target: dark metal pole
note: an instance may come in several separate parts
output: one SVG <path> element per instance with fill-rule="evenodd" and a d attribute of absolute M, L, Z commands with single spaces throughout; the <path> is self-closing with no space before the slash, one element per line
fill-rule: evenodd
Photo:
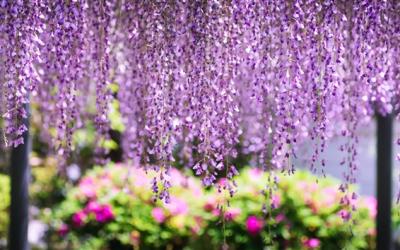
<path fill-rule="evenodd" d="M 10 216 L 10 220 L 8 242 L 8 246 L 9 250 L 28 250 L 29 248 L 28 240 L 29 206 L 29 197 L 28 190 L 30 175 L 29 164 L 28 159 L 30 150 L 29 131 L 29 117 L 23 121 L 28 130 L 23 134 L 24 143 L 15 148 L 12 149 L 11 156 L 10 176 L 11 178 L 11 195 Z M 29 105 L 26 103 L 25 108 L 29 114 Z"/>
<path fill-rule="evenodd" d="M 378 211 L 376 220 L 377 236 L 377 250 L 391 250 L 393 246 L 392 239 L 391 216 L 392 192 L 392 165 L 393 131 L 393 120 L 392 115 L 383 116 L 379 115 L 377 117 L 377 189 Z"/>

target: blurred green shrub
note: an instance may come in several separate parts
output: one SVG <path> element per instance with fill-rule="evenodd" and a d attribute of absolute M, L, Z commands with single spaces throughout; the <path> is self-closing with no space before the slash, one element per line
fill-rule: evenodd
<path fill-rule="evenodd" d="M 35 156 L 33 153 L 30 159 L 31 167 L 31 174 L 32 180 L 29 188 L 31 200 L 31 204 L 41 209 L 54 206 L 64 200 L 65 196 L 64 192 L 67 186 L 69 185 L 64 177 L 61 177 L 57 167 L 57 162 L 56 158 L 52 157 L 40 158 Z"/>
<path fill-rule="evenodd" d="M 186 177 L 174 168 L 171 172 L 171 202 L 167 204 L 152 201 L 151 180 L 155 173 L 151 171 L 147 174 L 142 170 L 121 165 L 111 165 L 103 168 L 98 167 L 88 172 L 81 180 L 77 186 L 69 190 L 65 201 L 44 216 L 53 229 L 50 233 L 50 247 L 56 249 L 220 249 L 224 243 L 230 249 L 256 249 L 269 245 L 271 249 L 374 249 L 374 217 L 376 213 L 376 201 L 372 198 L 362 197 L 357 200 L 358 208 L 352 215 L 355 223 L 344 222 L 342 218 L 344 211 L 339 203 L 341 195 L 338 189 L 338 183 L 330 178 L 322 179 L 316 185 L 315 176 L 299 170 L 292 176 L 279 175 L 278 187 L 270 199 L 259 191 L 265 186 L 268 175 L 255 169 L 245 169 L 236 179 L 238 190 L 234 197 L 229 199 L 229 207 L 227 201 L 229 196 L 222 187 L 221 193 L 215 190 L 204 190 L 198 181 L 192 177 Z M 275 209 L 263 213 L 262 205 L 267 201 L 274 203 Z M 221 179 L 222 186 L 225 182 Z"/>
<path fill-rule="evenodd" d="M 0 239 L 5 239 L 7 236 L 8 223 L 9 217 L 8 219 L 8 214 L 10 203 L 10 184 L 9 177 L 5 175 L 0 174 Z"/>

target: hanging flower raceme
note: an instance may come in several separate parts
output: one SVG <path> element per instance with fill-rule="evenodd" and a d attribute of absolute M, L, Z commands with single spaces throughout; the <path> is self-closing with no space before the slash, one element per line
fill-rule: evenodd
<path fill-rule="evenodd" d="M 1 112 L 4 122 L 3 137 L 7 138 L 8 145 L 17 146 L 24 141 L 20 137 L 27 129 L 21 121 L 27 116 L 24 106 L 31 96 L 43 113 L 44 136 L 55 139 L 53 143 L 65 157 L 72 146 L 71 139 L 74 131 L 90 119 L 95 123 L 101 143 L 108 137 L 108 108 L 114 98 L 118 101 L 124 127 L 122 145 L 126 158 L 138 165 L 156 166 L 160 174 L 152 180 L 155 198 L 169 200 L 169 170 L 177 151 L 180 159 L 202 178 L 205 185 L 217 184 L 217 178 L 224 176 L 227 180 L 221 190 L 227 190 L 232 196 L 236 189 L 233 177 L 238 173 L 232 162 L 238 156 L 237 145 L 246 154 L 251 154 L 257 166 L 267 171 L 277 169 L 290 173 L 294 171 L 293 159 L 302 157 L 299 149 L 312 144 L 312 152 L 309 161 L 310 171 L 324 173 L 324 153 L 328 139 L 336 135 L 344 137 L 346 142 L 340 146 L 341 158 L 340 165 L 346 165 L 343 202 L 350 207 L 357 195 L 348 192 L 348 187 L 356 181 L 358 128 L 377 112 L 384 115 L 399 111 L 400 67 L 400 5 L 395 1 L 381 1 L 297 0 L 290 2 L 281 0 L 209 1 L 111 1 L 63 0 L 3 1 L 0 6 L 0 68 Z M 118 89 L 113 96 L 111 90 L 114 85 Z M 46 133 L 52 128 L 56 128 L 56 133 Z M 276 181 L 271 177 L 270 190 Z"/>
<path fill-rule="evenodd" d="M 34 99 L 39 105 L 41 110 L 47 114 L 43 119 L 44 133 L 48 132 L 51 127 L 56 127 L 57 131 L 56 140 L 53 144 L 58 148 L 61 155 L 69 155 L 64 150 L 69 150 L 72 146 L 71 142 L 73 133 L 80 119 L 79 114 L 83 109 L 81 101 L 78 95 L 87 90 L 85 81 L 89 80 L 85 76 L 85 54 L 88 42 L 83 31 L 87 28 L 87 22 L 84 3 L 78 1 L 67 4 L 61 1 L 45 1 L 40 4 L 42 23 L 41 43 L 39 45 L 41 53 L 39 58 L 37 58 L 37 64 L 42 79 L 39 83 L 37 90 L 33 93 Z"/>
<path fill-rule="evenodd" d="M 27 129 L 23 121 L 28 115 L 25 106 L 29 101 L 29 93 L 36 88 L 39 81 L 39 77 L 35 68 L 35 60 L 40 55 L 37 45 L 41 41 L 37 38 L 40 32 L 40 19 L 38 11 L 38 3 L 35 1 L 30 1 L 26 3 L 22 1 L 2 1 L 0 4 L 0 60 L 2 66 L 0 70 L 1 74 L 1 99 L 2 101 L 0 110 L 5 123 L 5 144 L 16 147 L 24 142 L 22 136 Z"/>

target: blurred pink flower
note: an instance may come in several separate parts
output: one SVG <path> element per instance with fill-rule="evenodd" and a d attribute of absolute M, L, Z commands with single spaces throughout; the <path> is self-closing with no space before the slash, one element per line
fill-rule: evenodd
<path fill-rule="evenodd" d="M 175 169 L 171 169 L 169 173 L 170 179 L 173 186 L 186 186 L 187 184 L 187 178 L 178 170 L 174 168 Z"/>
<path fill-rule="evenodd" d="M 82 179 L 79 184 L 79 188 L 82 193 L 86 198 L 91 199 L 96 197 L 96 186 L 94 181 L 92 177 L 86 177 Z"/>
<path fill-rule="evenodd" d="M 113 182 L 110 176 L 108 175 L 105 175 L 101 176 L 98 180 L 101 187 L 106 188 L 111 187 L 113 186 Z"/>
<path fill-rule="evenodd" d="M 315 192 L 319 190 L 319 186 L 316 182 L 312 182 L 308 184 L 310 185 L 308 186 L 310 191 L 313 192 Z"/>
<path fill-rule="evenodd" d="M 203 195 L 203 190 L 201 186 L 202 185 L 197 185 L 197 183 L 192 179 L 190 179 L 186 182 L 188 183 L 188 187 L 192 192 L 194 196 L 199 197 Z"/>
<path fill-rule="evenodd" d="M 255 216 L 249 216 L 247 219 L 246 224 L 246 228 L 249 234 L 255 236 L 261 232 L 263 227 L 263 221 L 259 219 Z"/>
<path fill-rule="evenodd" d="M 213 211 L 215 209 L 217 200 L 216 199 L 215 197 L 211 197 L 209 198 L 208 198 L 203 207 L 204 209 L 205 210 L 209 212 Z"/>
<path fill-rule="evenodd" d="M 278 214 L 275 218 L 276 222 L 279 223 L 285 220 L 286 220 L 286 216 L 283 214 L 282 213 Z"/>
<path fill-rule="evenodd" d="M 98 202 L 94 201 L 90 201 L 87 205 L 85 209 L 85 211 L 88 213 L 92 213 L 90 212 L 96 213 L 100 211 L 101 210 L 101 206 Z"/>
<path fill-rule="evenodd" d="M 94 212 L 95 214 L 96 220 L 101 223 L 107 222 L 114 219 L 114 214 L 110 205 L 106 204 L 106 205 L 101 206 L 100 210 L 98 210 Z"/>
<path fill-rule="evenodd" d="M 323 202 L 322 206 L 330 206 L 334 205 L 338 203 L 338 193 L 337 189 L 336 189 L 332 187 L 327 187 L 322 190 L 323 198 L 322 196 Z"/>
<path fill-rule="evenodd" d="M 320 246 L 320 240 L 316 238 L 311 238 L 307 240 L 304 243 L 305 246 L 312 249 L 317 248 Z"/>
<path fill-rule="evenodd" d="M 220 209 L 215 208 L 215 209 L 212 210 L 212 215 L 216 216 L 216 217 L 220 215 Z"/>
<path fill-rule="evenodd" d="M 67 225 L 63 223 L 59 228 L 57 231 L 58 235 L 62 237 L 63 237 L 69 232 L 69 228 L 68 225 Z"/>
<path fill-rule="evenodd" d="M 372 236 L 375 236 L 376 234 L 376 229 L 375 228 L 371 228 L 368 230 L 368 234 Z"/>
<path fill-rule="evenodd" d="M 375 197 L 369 196 L 364 199 L 364 202 L 369 211 L 370 216 L 374 218 L 376 217 L 377 213 L 377 201 Z"/>
<path fill-rule="evenodd" d="M 75 227 L 82 227 L 84 224 L 84 222 L 87 216 L 84 211 L 79 211 L 74 214 L 73 214 L 72 218 L 72 222 Z"/>
<path fill-rule="evenodd" d="M 156 207 L 157 208 L 153 208 L 151 213 L 153 218 L 155 218 L 153 219 L 159 223 L 163 223 L 165 220 L 165 216 L 164 212 L 162 208 Z"/>
<path fill-rule="evenodd" d="M 257 179 L 258 179 L 262 176 L 263 172 L 261 169 L 257 168 L 252 168 L 249 170 L 249 174 L 252 180 Z"/>
<path fill-rule="evenodd" d="M 281 203 L 281 199 L 279 195 L 278 194 L 274 194 L 272 197 L 272 209 L 274 209 L 280 206 Z"/>
<path fill-rule="evenodd" d="M 306 181 L 298 181 L 296 184 L 297 188 L 303 192 L 299 193 L 304 196 L 305 199 L 311 199 L 313 193 L 314 193 L 319 190 L 319 188 L 318 184 L 314 182 L 310 183 Z"/>
<path fill-rule="evenodd" d="M 228 208 L 224 215 L 225 219 L 229 221 L 235 220 L 240 214 L 241 213 L 241 209 L 239 208 Z"/>
<path fill-rule="evenodd" d="M 191 225 L 191 229 L 192 233 L 197 234 L 195 235 L 199 234 L 200 231 L 202 227 L 203 222 L 203 218 L 200 216 L 194 216 L 195 221 L 196 222 Z"/>
<path fill-rule="evenodd" d="M 308 185 L 309 184 L 305 181 L 299 181 L 296 183 L 296 187 L 297 185 L 298 190 L 303 190 L 307 189 Z"/>
<path fill-rule="evenodd" d="M 182 199 L 174 197 L 171 197 L 170 203 L 166 204 L 165 205 L 165 206 L 169 211 L 172 215 L 176 216 L 177 215 L 184 215 L 188 213 L 189 212 L 189 208 L 187 202 Z"/>
<path fill-rule="evenodd" d="M 133 185 L 136 187 L 142 187 L 151 188 L 150 182 L 150 178 L 142 168 L 134 167 L 129 166 L 130 170 L 128 170 L 130 175 L 130 178 L 134 180 L 131 182 L 135 184 Z"/>

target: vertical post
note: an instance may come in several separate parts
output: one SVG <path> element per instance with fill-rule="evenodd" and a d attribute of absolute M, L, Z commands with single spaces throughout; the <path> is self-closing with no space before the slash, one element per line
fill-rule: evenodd
<path fill-rule="evenodd" d="M 28 231 L 29 215 L 28 211 L 29 207 L 29 199 L 28 188 L 30 176 L 29 164 L 28 160 L 30 148 L 29 133 L 29 115 L 24 121 L 23 121 L 28 130 L 23 134 L 24 143 L 15 148 L 12 149 L 11 156 L 10 174 L 11 180 L 11 195 L 10 216 L 10 220 L 8 240 L 8 249 L 13 250 L 29 250 L 28 237 Z M 25 104 L 25 108 L 28 114 L 29 112 L 29 104 Z"/>
<path fill-rule="evenodd" d="M 379 115 L 377 117 L 377 189 L 378 211 L 376 220 L 377 238 L 377 250 L 391 250 L 393 246 L 392 239 L 391 216 L 392 190 L 392 164 L 393 126 L 393 122 L 392 115 L 383 116 Z"/>

